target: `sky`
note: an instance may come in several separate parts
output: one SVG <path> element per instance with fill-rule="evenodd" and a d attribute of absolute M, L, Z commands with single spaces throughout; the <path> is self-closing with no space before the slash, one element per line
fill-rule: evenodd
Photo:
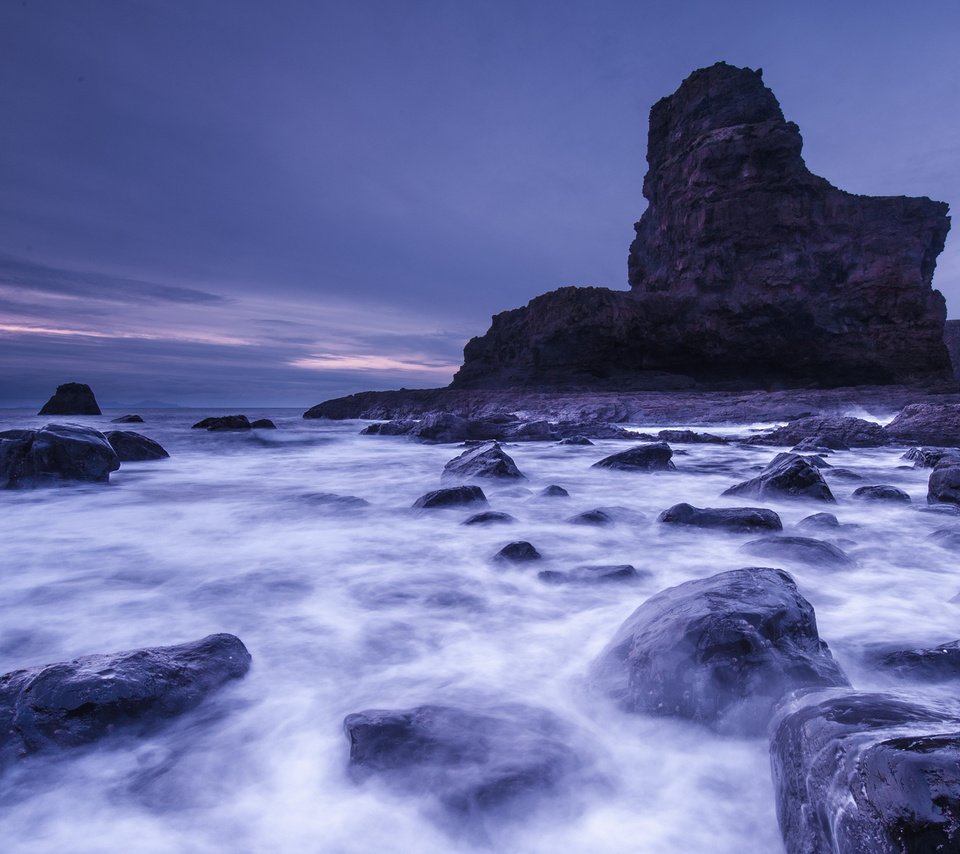
<path fill-rule="evenodd" d="M 923 195 L 960 206 L 960 2 L 779 2 L 616 2 L 404 0 L 0 0 L 0 406 L 40 406 L 61 381 L 88 382 L 102 403 L 170 402 L 188 406 L 303 406 L 359 390 L 445 386 L 461 361 L 464 342 L 485 332 L 492 316 L 565 284 L 626 288 L 626 254 L 641 213 L 648 109 L 695 69 L 720 61 L 762 69 L 787 118 L 800 124 L 807 166 L 846 191 L 875 195 Z M 949 236 L 934 282 L 947 298 L 949 316 L 960 317 L 960 234 Z"/>

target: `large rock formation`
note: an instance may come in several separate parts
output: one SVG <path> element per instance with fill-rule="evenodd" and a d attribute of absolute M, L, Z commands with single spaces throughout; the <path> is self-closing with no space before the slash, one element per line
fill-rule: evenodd
<path fill-rule="evenodd" d="M 58 386 L 55 392 L 39 411 L 38 415 L 98 415 L 102 414 L 90 386 L 86 384 L 70 382 Z"/>
<path fill-rule="evenodd" d="M 720 64 L 693 72 L 674 94 L 659 101 L 651 111 L 644 195 L 650 203 L 638 224 L 629 257 L 629 293 L 595 288 L 564 288 L 538 297 L 522 308 L 496 315 L 487 334 L 466 344 L 464 364 L 451 385 L 455 388 L 552 387 L 646 389 L 708 386 L 847 385 L 915 382 L 950 379 L 951 369 L 944 338 L 945 304 L 930 282 L 950 224 L 946 204 L 923 198 L 858 196 L 839 190 L 807 169 L 801 155 L 802 140 L 797 126 L 785 120 L 774 94 L 762 83 L 761 72 Z"/>

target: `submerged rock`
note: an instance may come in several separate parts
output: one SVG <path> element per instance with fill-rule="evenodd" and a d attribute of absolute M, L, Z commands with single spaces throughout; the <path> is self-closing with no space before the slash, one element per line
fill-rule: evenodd
<path fill-rule="evenodd" d="M 581 513 L 569 518 L 567 521 L 572 524 L 592 526 L 612 525 L 616 522 L 611 514 L 600 508 L 596 508 Z"/>
<path fill-rule="evenodd" d="M 881 649 L 872 656 L 872 660 L 879 666 L 900 678 L 926 682 L 939 682 L 960 679 L 960 640 L 954 640 L 930 648 L 910 649 Z"/>
<path fill-rule="evenodd" d="M 462 523 L 464 525 L 485 525 L 511 523 L 516 522 L 516 519 L 508 513 L 497 511 L 485 511 L 471 516 Z"/>
<path fill-rule="evenodd" d="M 960 449 L 952 448 L 922 447 L 914 447 L 903 454 L 901 458 L 910 461 L 914 461 L 914 468 L 933 468 L 942 460 L 946 457 L 952 457 L 957 458 L 957 464 L 960 465 Z"/>
<path fill-rule="evenodd" d="M 144 419 L 140 415 L 134 414 L 128 414 L 111 420 L 111 423 L 127 424 L 128 423 L 144 423 Z"/>
<path fill-rule="evenodd" d="M 250 425 L 251 429 L 277 429 L 273 421 L 269 419 L 264 418 L 253 421 Z"/>
<path fill-rule="evenodd" d="M 758 476 L 728 489 L 723 492 L 724 496 L 730 495 L 777 499 L 788 498 L 803 498 L 835 503 L 834 498 L 820 471 L 805 458 L 792 453 L 783 453 L 777 455 Z"/>
<path fill-rule="evenodd" d="M 661 523 L 740 532 L 763 530 L 782 530 L 781 518 L 772 510 L 761 508 L 697 508 L 683 502 L 672 507 L 660 514 L 657 521 Z"/>
<path fill-rule="evenodd" d="M 594 664 L 592 671 L 594 682 L 628 711 L 692 719 L 724 732 L 762 734 L 776 703 L 791 689 L 848 685 L 848 681 L 818 634 L 813 607 L 799 592 L 792 578 L 782 570 L 747 567 L 670 587 L 647 600 L 628 618 Z"/>
<path fill-rule="evenodd" d="M 487 499 L 480 487 L 468 485 L 444 488 L 427 493 L 416 500 L 412 506 L 416 509 L 430 509 L 476 505 L 487 505 Z"/>
<path fill-rule="evenodd" d="M 569 492 L 564 488 L 558 485 L 549 485 L 540 492 L 540 496 L 545 497 L 569 497 Z"/>
<path fill-rule="evenodd" d="M 209 417 L 202 420 L 192 425 L 192 429 L 205 429 L 212 432 L 217 431 L 249 430 L 253 427 L 245 415 L 239 414 L 236 415 Z"/>
<path fill-rule="evenodd" d="M 102 415 L 101 410 L 90 387 L 85 384 L 72 382 L 58 386 L 55 393 L 42 407 L 37 415 Z"/>
<path fill-rule="evenodd" d="M 854 561 L 841 549 L 830 543 L 812 538 L 792 536 L 782 536 L 778 537 L 769 537 L 744 543 L 739 549 L 749 555 L 767 558 L 792 560 L 804 563 L 825 566 L 846 567 L 854 565 Z"/>
<path fill-rule="evenodd" d="M 904 491 L 891 485 L 872 485 L 857 488 L 852 494 L 852 497 L 862 500 L 883 501 L 909 503 L 911 500 L 910 495 Z"/>
<path fill-rule="evenodd" d="M 651 444 L 640 445 L 607 457 L 593 464 L 593 468 L 604 468 L 628 471 L 675 471 L 675 466 L 671 460 L 673 453 L 667 442 L 659 442 Z"/>
<path fill-rule="evenodd" d="M 370 506 L 370 502 L 360 497 L 355 496 L 321 492 L 322 493 L 307 493 L 300 496 L 309 502 L 332 510 L 353 511 L 362 510 Z"/>
<path fill-rule="evenodd" d="M 493 560 L 500 562 L 521 563 L 535 561 L 541 559 L 541 555 L 537 549 L 530 543 L 526 541 L 516 541 L 507 544 L 503 547 L 494 555 Z"/>
<path fill-rule="evenodd" d="M 589 438 L 582 436 L 574 436 L 560 440 L 558 444 L 563 445 L 591 446 L 595 444 Z"/>
<path fill-rule="evenodd" d="M 568 571 L 543 570 L 538 573 L 538 578 L 545 583 L 556 584 L 584 584 L 632 581 L 640 580 L 641 574 L 635 567 L 629 564 L 618 565 L 588 565 L 580 566 Z"/>
<path fill-rule="evenodd" d="M 0 676 L 0 758 L 9 760 L 40 750 L 71 747 L 98 740 L 121 728 L 140 730 L 191 709 L 223 684 L 246 674 L 252 658 L 240 640 L 231 634 L 215 634 L 196 641 L 175 646 L 140 649 L 106 655 L 93 655 L 62 663 L 16 671 Z"/>
<path fill-rule="evenodd" d="M 114 430 L 104 433 L 107 440 L 116 453 L 121 462 L 154 460 L 168 458 L 169 454 L 159 443 L 141 434 L 131 431 Z"/>
<path fill-rule="evenodd" d="M 667 429 L 658 432 L 657 437 L 662 441 L 682 444 L 686 443 L 693 444 L 728 444 L 728 440 L 719 436 L 708 433 L 699 433 L 689 430 Z"/>
<path fill-rule="evenodd" d="M 513 460 L 502 448 L 499 443 L 491 444 L 468 449 L 445 465 L 443 472 L 443 477 L 474 478 L 525 479 Z"/>
<path fill-rule="evenodd" d="M 960 716 L 954 711 L 891 695 L 822 690 L 797 697 L 782 705 L 771 725 L 771 761 L 779 821 L 787 854 L 927 854 L 960 850 Z"/>
<path fill-rule="evenodd" d="M 0 488 L 15 488 L 51 485 L 64 481 L 108 482 L 110 473 L 120 468 L 120 459 L 103 434 L 91 428 L 77 425 L 49 424 L 39 430 L 13 430 L 0 432 Z"/>
<path fill-rule="evenodd" d="M 802 529 L 808 529 L 826 530 L 840 528 L 840 522 L 834 514 L 824 512 L 809 515 L 798 522 L 796 527 Z"/>

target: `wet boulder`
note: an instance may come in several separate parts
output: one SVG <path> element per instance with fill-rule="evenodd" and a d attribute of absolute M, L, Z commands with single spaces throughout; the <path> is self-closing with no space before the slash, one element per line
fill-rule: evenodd
<path fill-rule="evenodd" d="M 592 467 L 632 471 L 654 472 L 659 471 L 675 471 L 675 466 L 671 460 L 673 453 L 667 442 L 662 442 L 640 445 L 607 457 L 592 465 Z"/>
<path fill-rule="evenodd" d="M 140 415 L 134 414 L 128 414 L 111 420 L 111 423 L 125 424 L 134 423 L 144 423 L 144 419 Z"/>
<path fill-rule="evenodd" d="M 840 522 L 834 514 L 822 512 L 809 515 L 798 522 L 796 527 L 800 529 L 827 530 L 836 529 L 840 527 Z"/>
<path fill-rule="evenodd" d="M 914 462 L 914 468 L 933 468 L 942 460 L 947 457 L 957 458 L 956 464 L 960 465 L 960 449 L 952 448 L 922 447 L 915 447 L 910 449 L 901 456 L 902 459 Z"/>
<path fill-rule="evenodd" d="M 90 387 L 86 384 L 80 383 L 67 383 L 58 386 L 55 393 L 43 406 L 38 414 L 42 416 L 59 415 L 101 415 L 101 410 Z"/>
<path fill-rule="evenodd" d="M 641 573 L 633 566 L 629 564 L 617 565 L 587 565 L 576 567 L 567 571 L 546 570 L 538 572 L 538 579 L 548 584 L 587 584 L 617 582 L 617 583 L 636 581 L 641 578 Z"/>
<path fill-rule="evenodd" d="M 413 505 L 413 509 L 431 509 L 477 505 L 486 506 L 488 502 L 483 492 L 479 487 L 470 485 L 462 485 L 455 487 L 444 488 L 426 493 L 415 501 Z"/>
<path fill-rule="evenodd" d="M 760 499 L 781 499 L 788 498 L 809 499 L 835 503 L 833 495 L 819 470 L 802 456 L 790 453 L 780 453 L 756 477 L 727 489 L 721 494 L 725 496 L 743 496 Z"/>
<path fill-rule="evenodd" d="M 231 634 L 215 634 L 196 641 L 175 646 L 139 649 L 120 653 L 86 656 L 72 661 L 16 671 L 0 676 L 0 757 L 8 761 L 40 750 L 70 747 L 96 741 L 121 728 L 142 732 L 161 721 L 189 710 L 227 682 L 247 674 L 252 659 L 241 641 Z"/>
<path fill-rule="evenodd" d="M 843 481 L 860 481 L 864 479 L 863 475 L 846 468 L 833 468 L 829 473 L 830 477 Z"/>
<path fill-rule="evenodd" d="M 817 632 L 814 609 L 799 592 L 792 578 L 780 569 L 748 568 L 725 572 L 663 590 L 642 604 L 624 623 L 591 668 L 595 684 L 628 711 L 691 719 L 723 732 L 758 735 L 764 731 L 775 704 L 792 689 L 848 685 L 847 680 Z"/>
<path fill-rule="evenodd" d="M 708 433 L 698 433 L 690 430 L 674 429 L 665 429 L 658 432 L 657 437 L 661 440 L 666 442 L 684 444 L 728 444 L 728 440 L 722 437 Z"/>
<path fill-rule="evenodd" d="M 144 461 L 163 459 L 169 457 L 168 452 L 157 442 L 141 434 L 131 431 L 115 430 L 104 433 L 107 440 L 116 453 L 121 462 Z"/>
<path fill-rule="evenodd" d="M 844 450 L 857 447 L 876 447 L 888 444 L 889 438 L 883 427 L 874 422 L 852 417 L 822 416 L 817 415 L 799 418 L 766 434 L 751 439 L 751 444 L 797 446 L 803 443 L 803 450 L 818 448 L 834 450 Z"/>
<path fill-rule="evenodd" d="M 569 492 L 564 488 L 558 485 L 549 485 L 542 490 L 539 494 L 543 497 L 569 497 Z"/>
<path fill-rule="evenodd" d="M 582 435 L 563 438 L 557 443 L 560 445 L 567 445 L 590 446 L 594 445 L 594 442 Z"/>
<path fill-rule="evenodd" d="M 900 649 L 880 648 L 869 657 L 874 664 L 900 678 L 926 682 L 940 682 L 960 679 L 960 640 L 955 640 L 927 648 L 909 649 Z"/>
<path fill-rule="evenodd" d="M 265 418 L 253 420 L 250 425 L 251 429 L 277 429 L 275 424 L 272 420 Z"/>
<path fill-rule="evenodd" d="M 120 459 L 103 434 L 91 428 L 77 425 L 49 424 L 39 430 L 12 430 L 0 432 L 0 488 L 15 488 L 51 485 L 66 481 L 108 482 L 110 473 L 120 468 Z"/>
<path fill-rule="evenodd" d="M 697 508 L 685 502 L 672 507 L 660 514 L 657 521 L 664 524 L 723 530 L 733 532 L 748 532 L 764 530 L 782 531 L 782 523 L 778 514 L 771 510 L 762 508 Z"/>
<path fill-rule="evenodd" d="M 461 524 L 470 526 L 477 525 L 484 526 L 494 524 L 508 524 L 517 521 L 514 517 L 507 513 L 499 511 L 486 511 L 472 515 Z"/>
<path fill-rule="evenodd" d="M 911 501 L 910 495 L 904 491 L 891 485 L 871 485 L 857 488 L 852 494 L 852 497 L 860 500 L 881 501 L 891 502 L 910 503 Z"/>
<path fill-rule="evenodd" d="M 239 414 L 237 415 L 219 416 L 206 418 L 192 425 L 192 429 L 205 429 L 212 432 L 223 431 L 231 431 L 248 430 L 253 428 L 246 415 Z"/>
<path fill-rule="evenodd" d="M 928 480 L 928 487 L 927 500 L 929 504 L 946 503 L 960 505 L 960 461 L 952 457 L 946 457 L 936 464 Z"/>
<path fill-rule="evenodd" d="M 787 854 L 929 854 L 960 851 L 960 716 L 955 711 L 894 695 L 833 691 L 811 692 L 785 702 L 772 721 L 770 751 L 778 818 Z"/>
<path fill-rule="evenodd" d="M 522 563 L 534 561 L 541 559 L 541 555 L 537 549 L 530 543 L 526 541 L 515 541 L 504 546 L 493 556 L 493 560 L 498 562 L 517 563 Z"/>
<path fill-rule="evenodd" d="M 899 442 L 955 448 L 960 447 L 960 404 L 944 404 L 922 403 L 905 406 L 885 428 L 888 435 Z"/>
<path fill-rule="evenodd" d="M 611 525 L 615 523 L 613 516 L 604 510 L 599 508 L 595 508 L 581 513 L 569 518 L 567 521 L 572 524 L 591 526 L 598 526 Z"/>
<path fill-rule="evenodd" d="M 525 479 L 510 456 L 502 448 L 498 442 L 468 449 L 445 465 L 443 472 L 443 477 L 474 478 Z"/>
<path fill-rule="evenodd" d="M 525 818 L 536 804 L 551 802 L 585 766 L 580 754 L 572 745 L 576 738 L 570 727 L 547 710 L 518 704 L 479 709 L 442 705 L 425 705 L 403 710 L 368 710 L 346 716 L 343 724 L 349 743 L 349 765 L 352 776 L 359 782 L 375 776 L 403 795 L 427 796 L 443 817 L 454 820 L 458 827 L 486 819 Z"/>
<path fill-rule="evenodd" d="M 818 539 L 794 536 L 774 536 L 751 541 L 742 545 L 739 549 L 748 555 L 779 560 L 787 560 L 827 567 L 846 567 L 853 566 L 854 562 L 843 550 L 832 544 Z"/>

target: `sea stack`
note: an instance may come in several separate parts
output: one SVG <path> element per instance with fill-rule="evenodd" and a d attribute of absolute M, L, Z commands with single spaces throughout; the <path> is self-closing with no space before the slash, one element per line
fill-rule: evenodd
<path fill-rule="evenodd" d="M 101 410 L 90 387 L 86 384 L 71 382 L 58 386 L 54 394 L 39 411 L 38 415 L 102 415 Z"/>
<path fill-rule="evenodd" d="M 949 382 L 953 376 L 944 340 L 945 302 L 931 280 L 950 225 L 947 204 L 924 198 L 859 196 L 842 191 L 805 168 L 799 127 L 785 119 L 775 95 L 763 83 L 761 71 L 719 63 L 692 73 L 673 94 L 658 101 L 651 110 L 644 195 L 649 203 L 638 224 L 628 258 L 629 291 L 567 287 L 537 297 L 525 307 L 495 315 L 490 331 L 466 344 L 464 364 L 453 381 L 452 388 L 552 388 L 635 390 L 662 388 L 755 388 Z"/>

